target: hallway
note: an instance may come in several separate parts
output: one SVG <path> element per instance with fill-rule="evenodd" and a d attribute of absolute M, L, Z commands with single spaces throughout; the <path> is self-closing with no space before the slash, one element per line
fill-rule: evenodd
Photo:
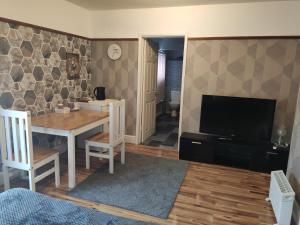
<path fill-rule="evenodd" d="M 156 120 L 156 132 L 143 143 L 143 145 L 147 145 L 148 146 L 165 148 L 177 150 L 179 120 L 178 116 L 177 118 L 173 118 L 168 114 L 163 114 L 159 116 L 158 116 Z"/>

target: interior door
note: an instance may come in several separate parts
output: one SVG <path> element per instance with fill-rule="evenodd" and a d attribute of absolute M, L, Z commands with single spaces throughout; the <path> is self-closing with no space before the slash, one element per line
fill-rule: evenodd
<path fill-rule="evenodd" d="M 156 120 L 156 104 L 157 82 L 157 75 L 158 53 L 158 49 L 157 45 L 146 39 L 145 38 L 144 47 L 144 74 L 143 91 L 144 99 L 143 103 L 142 120 L 142 141 L 144 141 L 148 138 L 155 132 Z"/>

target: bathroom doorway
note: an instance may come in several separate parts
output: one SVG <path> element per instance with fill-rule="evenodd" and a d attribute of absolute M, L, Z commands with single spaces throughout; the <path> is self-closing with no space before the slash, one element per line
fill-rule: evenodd
<path fill-rule="evenodd" d="M 144 85 L 142 93 L 144 94 L 144 101 L 141 108 L 141 136 L 140 143 L 149 146 L 167 149 L 178 150 L 178 144 L 180 112 L 181 92 L 183 68 L 183 63 L 185 43 L 185 37 L 150 37 L 148 38 L 144 38 L 145 44 L 145 49 L 143 50 L 144 60 L 143 73 L 144 71 Z"/>

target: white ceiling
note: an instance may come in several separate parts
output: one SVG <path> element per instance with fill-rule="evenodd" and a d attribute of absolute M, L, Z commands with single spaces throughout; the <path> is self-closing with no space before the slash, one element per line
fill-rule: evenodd
<path fill-rule="evenodd" d="M 99 10 L 120 9 L 124 9 L 147 8 L 170 7 L 183 6 L 199 5 L 214 4 L 218 4 L 237 3 L 256 2 L 279 1 L 283 0 L 65 0 L 75 4 L 89 10 Z"/>

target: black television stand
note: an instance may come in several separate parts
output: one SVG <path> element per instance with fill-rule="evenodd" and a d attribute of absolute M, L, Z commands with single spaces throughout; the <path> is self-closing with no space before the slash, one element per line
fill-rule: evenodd
<path fill-rule="evenodd" d="M 279 169 L 286 170 L 289 152 L 289 147 L 285 148 L 281 148 L 274 150 L 272 142 L 255 142 L 235 139 L 234 137 L 225 137 L 214 135 L 197 133 L 182 133 L 180 140 L 180 150 L 179 155 L 180 159 L 193 161 L 206 163 L 223 165 L 228 166 L 263 172 L 268 172 Z"/>

